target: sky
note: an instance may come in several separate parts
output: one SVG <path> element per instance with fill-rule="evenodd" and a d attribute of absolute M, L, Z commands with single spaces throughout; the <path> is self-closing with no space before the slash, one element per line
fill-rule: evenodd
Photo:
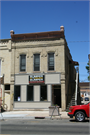
<path fill-rule="evenodd" d="M 58 1 L 60 0 L 54 1 L 47 1 L 32 1 L 26 0 L 28 1 L 21 0 L 23 1 L 17 1 L 13 0 L 13 1 L 4 0 L 0 0 L 0 39 L 6 39 L 11 38 L 10 35 L 10 30 L 14 30 L 15 34 L 28 33 L 40 32 L 51 31 L 58 31 L 60 30 L 60 26 L 64 25 L 65 34 L 65 38 L 67 42 L 73 60 L 78 62 L 79 64 L 79 76 L 80 82 L 86 82 L 88 81 L 87 77 L 88 75 L 85 65 L 86 67 L 89 60 L 87 55 L 90 54 L 90 17 L 89 11 L 90 13 L 90 2 L 89 0 L 81 1 Z"/>

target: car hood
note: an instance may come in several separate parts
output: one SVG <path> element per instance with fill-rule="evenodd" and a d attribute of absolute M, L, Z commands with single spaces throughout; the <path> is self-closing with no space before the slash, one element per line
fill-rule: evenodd
<path fill-rule="evenodd" d="M 72 106 L 70 107 L 77 108 L 87 106 L 85 104 L 83 105 L 78 105 Z"/>

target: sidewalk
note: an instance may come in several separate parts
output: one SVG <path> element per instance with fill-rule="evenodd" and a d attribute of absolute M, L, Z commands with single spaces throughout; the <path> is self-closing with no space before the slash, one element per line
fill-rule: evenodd
<path fill-rule="evenodd" d="M 49 111 L 48 110 L 46 111 L 13 111 L 0 113 L 0 119 L 10 119 L 14 118 L 15 120 L 15 118 L 17 119 L 21 118 L 19 119 L 35 119 L 36 117 L 40 119 L 45 119 L 43 118 L 48 119 L 50 119 L 51 116 L 49 116 Z M 67 112 L 60 112 L 62 120 L 64 118 L 69 118 L 69 116 L 67 116 Z M 60 118 L 60 116 L 56 116 L 53 118 L 57 117 L 55 118 Z"/>

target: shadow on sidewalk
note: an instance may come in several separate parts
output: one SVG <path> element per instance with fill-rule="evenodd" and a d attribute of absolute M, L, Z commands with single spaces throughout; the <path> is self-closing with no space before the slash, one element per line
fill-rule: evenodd
<path fill-rule="evenodd" d="M 78 122 L 74 119 L 72 120 L 68 120 L 71 122 Z M 86 120 L 82 122 L 86 123 L 84 122 L 89 122 L 89 120 L 86 119 Z"/>

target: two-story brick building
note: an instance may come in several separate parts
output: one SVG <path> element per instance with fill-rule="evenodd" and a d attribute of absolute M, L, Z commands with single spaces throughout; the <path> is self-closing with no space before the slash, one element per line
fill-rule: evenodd
<path fill-rule="evenodd" d="M 68 47 L 65 38 L 64 32 L 64 28 L 62 25 L 60 31 L 42 32 L 38 33 L 18 34 L 14 34 L 13 30 L 10 31 L 11 37 L 11 39 L 7 39 L 1 40 L 0 47 L 0 51 L 1 71 L 1 75 L 5 74 L 4 75 L 4 85 L 1 86 L 3 91 L 3 99 L 8 106 L 8 110 L 23 109 L 46 109 L 53 104 L 58 104 L 62 110 L 65 110 L 72 97 L 72 96 L 75 92 L 75 87 L 76 71 L 74 67 L 76 65 L 78 65 L 78 62 L 73 61 Z"/>

